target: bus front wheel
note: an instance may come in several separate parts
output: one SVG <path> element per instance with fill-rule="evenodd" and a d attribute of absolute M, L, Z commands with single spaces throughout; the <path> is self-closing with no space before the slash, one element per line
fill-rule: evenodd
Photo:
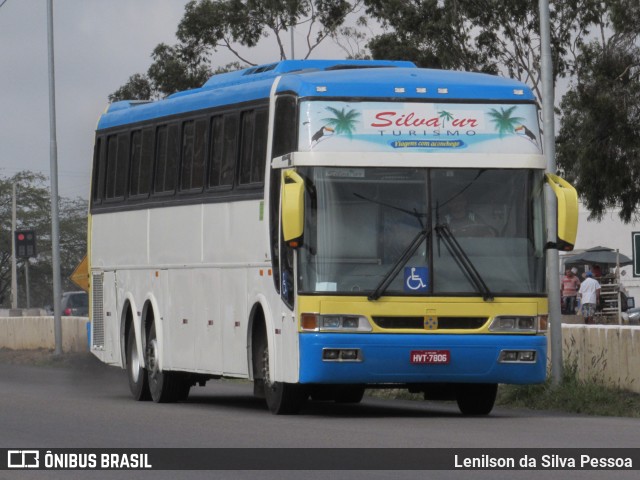
<path fill-rule="evenodd" d="M 492 411 L 495 401 L 497 393 L 497 384 L 463 384 L 458 386 L 456 393 L 456 398 L 458 406 L 462 414 L 467 415 L 487 415 Z"/>
<path fill-rule="evenodd" d="M 191 385 L 179 373 L 173 372 L 164 372 L 160 371 L 158 362 L 159 358 L 158 339 L 157 341 L 155 323 L 152 323 L 148 336 L 146 352 L 146 361 L 150 394 L 154 402 L 159 403 L 168 403 L 187 399 Z"/>
<path fill-rule="evenodd" d="M 262 366 L 262 376 L 264 388 L 264 394 L 267 405 L 269 409 L 273 414 L 280 415 L 294 414 L 298 413 L 307 397 L 304 390 L 300 385 L 281 382 L 271 382 L 269 370 L 269 353 L 266 340 L 263 345 Z"/>

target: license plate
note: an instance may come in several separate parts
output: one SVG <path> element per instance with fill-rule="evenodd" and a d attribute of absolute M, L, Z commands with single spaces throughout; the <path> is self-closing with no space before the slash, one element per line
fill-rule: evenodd
<path fill-rule="evenodd" d="M 450 352 L 447 350 L 421 350 L 419 351 L 411 351 L 410 356 L 410 360 L 411 364 L 448 364 L 450 361 Z"/>

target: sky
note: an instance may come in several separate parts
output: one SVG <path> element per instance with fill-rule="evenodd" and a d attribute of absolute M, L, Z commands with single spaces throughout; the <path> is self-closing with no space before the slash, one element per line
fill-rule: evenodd
<path fill-rule="evenodd" d="M 146 72 L 151 62 L 151 52 L 160 42 L 176 44 L 175 32 L 188 0 L 53 0 L 57 143 L 59 195 L 70 198 L 81 197 L 88 199 L 95 127 L 99 117 L 108 104 L 108 96 L 125 83 L 132 74 Z M 9 177 L 22 170 L 38 171 L 50 175 L 49 79 L 48 75 L 47 2 L 42 0 L 0 0 L 0 176 Z M 247 54 L 259 64 L 278 60 L 278 51 L 268 42 L 263 46 Z M 329 42 L 314 52 L 313 58 L 344 58 L 344 53 Z M 215 58 L 217 65 L 224 65 L 235 59 L 229 53 L 218 53 Z"/>

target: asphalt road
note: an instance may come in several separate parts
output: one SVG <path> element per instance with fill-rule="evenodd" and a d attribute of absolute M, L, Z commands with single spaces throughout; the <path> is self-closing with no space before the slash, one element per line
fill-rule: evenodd
<path fill-rule="evenodd" d="M 640 446 L 640 419 L 594 417 L 498 408 L 488 417 L 463 417 L 452 403 L 396 401 L 367 398 L 360 405 L 341 405 L 330 403 L 309 403 L 298 416 L 275 416 L 270 414 L 263 402 L 253 397 L 251 383 L 235 381 L 211 381 L 204 387 L 194 387 L 188 401 L 176 404 L 160 404 L 133 401 L 129 393 L 125 371 L 102 364 L 89 353 L 58 364 L 41 366 L 0 363 L 0 448 L 143 448 L 302 447 L 307 449 L 328 448 L 568 448 L 627 448 Z M 121 472 L 32 472 L 0 471 L 0 478 L 303 478 L 488 478 L 636 478 L 638 472 L 574 471 L 430 471 L 308 472 L 292 471 L 180 472 Z"/>

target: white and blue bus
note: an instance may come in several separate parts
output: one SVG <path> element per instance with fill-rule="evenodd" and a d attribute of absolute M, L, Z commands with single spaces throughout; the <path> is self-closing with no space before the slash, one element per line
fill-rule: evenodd
<path fill-rule="evenodd" d="M 133 397 L 161 402 L 185 400 L 193 386 L 221 377 L 247 378 L 274 414 L 296 413 L 307 399 L 359 402 L 366 388 L 407 388 L 430 399 L 456 399 L 463 414 L 488 414 L 493 406 L 498 384 L 538 384 L 546 378 L 547 347 L 546 236 L 544 212 L 544 184 L 550 183 L 559 200 L 558 248 L 571 249 L 576 237 L 577 203 L 575 190 L 559 177 L 545 174 L 536 101 L 530 89 L 521 83 L 489 75 L 421 69 L 408 62 L 291 60 L 213 76 L 204 86 L 153 102 L 116 102 L 101 116 L 96 133 L 89 226 L 89 268 L 93 354 L 106 363 L 126 368 Z"/>

